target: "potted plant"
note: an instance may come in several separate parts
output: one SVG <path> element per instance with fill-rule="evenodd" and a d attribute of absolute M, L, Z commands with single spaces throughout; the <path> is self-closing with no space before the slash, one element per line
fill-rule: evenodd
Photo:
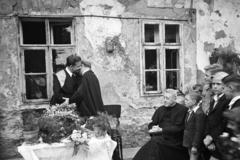
<path fill-rule="evenodd" d="M 39 133 L 38 122 L 39 114 L 34 110 L 28 110 L 30 111 L 25 111 L 23 114 L 23 126 L 24 124 L 23 129 L 24 127 L 23 134 L 25 143 L 30 144 L 37 143 L 38 141 L 38 131 Z"/>

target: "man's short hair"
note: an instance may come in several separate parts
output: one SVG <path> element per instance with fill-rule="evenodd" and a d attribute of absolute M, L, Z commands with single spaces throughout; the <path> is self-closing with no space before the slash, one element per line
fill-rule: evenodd
<path fill-rule="evenodd" d="M 80 62 L 81 60 L 81 58 L 79 56 L 75 55 L 71 55 L 69 56 L 68 56 L 66 60 L 67 62 L 66 61 L 66 66 L 75 66 L 77 62 Z"/>
<path fill-rule="evenodd" d="M 177 97 L 177 90 L 171 89 L 166 89 L 164 93 L 168 93 L 175 97 Z"/>
<path fill-rule="evenodd" d="M 230 84 L 234 86 L 237 91 L 240 91 L 240 76 L 239 75 L 231 74 L 233 75 L 229 75 L 223 78 L 222 81 L 223 84 L 228 85 Z"/>

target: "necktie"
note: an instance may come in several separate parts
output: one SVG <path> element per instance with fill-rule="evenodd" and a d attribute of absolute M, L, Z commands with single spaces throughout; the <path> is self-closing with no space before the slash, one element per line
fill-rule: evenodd
<path fill-rule="evenodd" d="M 188 111 L 188 114 L 187 112 L 185 123 L 187 123 L 190 118 L 192 111 Z"/>

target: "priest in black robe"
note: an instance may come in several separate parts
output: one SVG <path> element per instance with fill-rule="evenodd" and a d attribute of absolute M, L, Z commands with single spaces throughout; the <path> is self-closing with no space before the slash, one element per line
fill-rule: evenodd
<path fill-rule="evenodd" d="M 98 79 L 94 73 L 91 69 L 91 63 L 87 61 L 82 61 L 82 65 L 80 71 L 81 76 L 82 74 L 82 82 L 78 89 L 65 103 L 70 103 L 68 104 L 75 103 L 76 103 L 78 112 L 80 113 L 80 116 L 94 116 L 98 115 L 98 112 L 105 112 L 104 108 L 103 103 L 100 86 Z"/>
<path fill-rule="evenodd" d="M 183 137 L 184 129 L 186 115 L 188 109 L 184 106 L 176 103 L 177 94 L 175 90 L 171 89 L 167 89 L 164 94 L 164 105 L 158 108 L 153 115 L 152 121 L 148 126 L 149 131 L 151 138 L 137 153 L 133 159 L 134 160 L 189 160 L 188 152 L 186 148 L 182 146 Z"/>

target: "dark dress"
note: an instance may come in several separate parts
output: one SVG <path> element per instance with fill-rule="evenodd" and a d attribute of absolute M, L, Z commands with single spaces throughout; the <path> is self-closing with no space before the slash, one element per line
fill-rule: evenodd
<path fill-rule="evenodd" d="M 149 129 L 151 129 L 153 125 L 159 125 L 160 128 L 162 128 L 162 134 L 160 134 L 152 135 L 151 139 L 140 149 L 133 159 L 134 160 L 188 160 L 189 158 L 187 148 L 183 147 L 182 144 L 183 137 L 184 125 L 186 114 L 188 109 L 180 104 L 176 104 L 172 107 L 168 107 L 162 106 L 157 109 L 154 114 L 152 118 L 152 122 L 148 125 Z"/>
<path fill-rule="evenodd" d="M 62 69 L 64 70 L 61 70 L 54 75 L 53 89 L 53 93 L 54 93 L 50 101 L 50 105 L 63 104 L 61 103 L 65 102 L 65 98 L 64 100 L 63 97 L 68 98 L 70 98 L 74 93 L 77 89 L 79 85 L 81 82 L 81 77 L 77 75 L 73 75 L 72 78 L 67 71 L 65 70 L 67 69 Z"/>
<path fill-rule="evenodd" d="M 85 72 L 82 77 L 82 82 L 78 89 L 69 100 L 69 103 L 76 103 L 77 105 L 77 109 L 79 112 L 81 117 L 82 116 L 93 116 L 97 115 L 98 112 L 104 112 L 104 108 L 103 103 L 99 82 L 96 76 L 91 69 L 90 71 Z"/>

